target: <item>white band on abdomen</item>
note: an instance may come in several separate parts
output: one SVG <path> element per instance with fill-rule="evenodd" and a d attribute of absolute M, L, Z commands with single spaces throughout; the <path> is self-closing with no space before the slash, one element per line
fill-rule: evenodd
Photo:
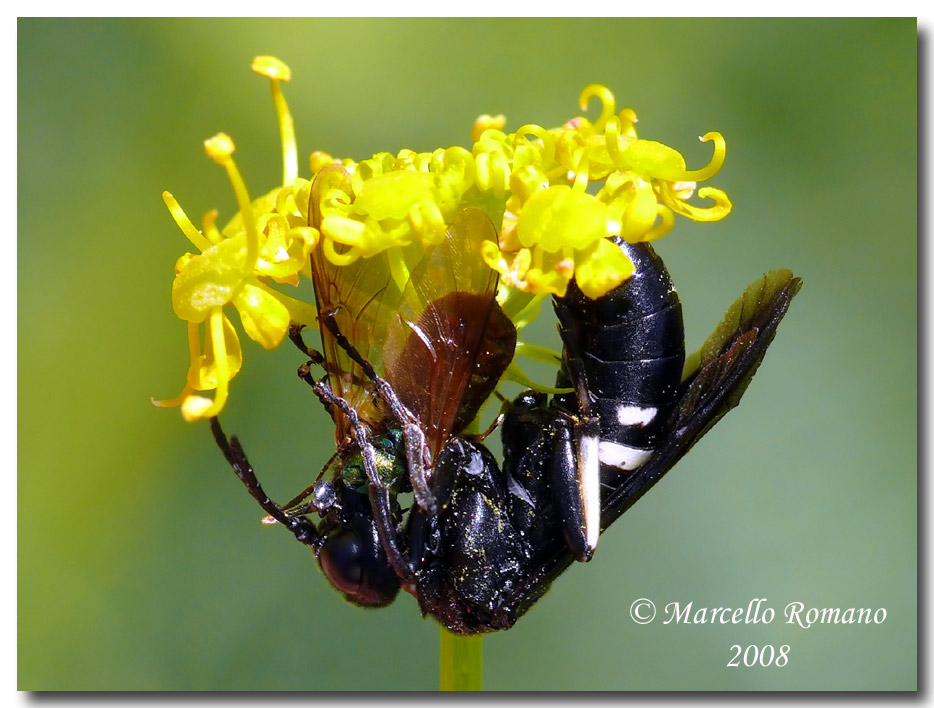
<path fill-rule="evenodd" d="M 653 421 L 657 413 L 657 407 L 645 408 L 633 405 L 623 404 L 618 407 L 617 414 L 619 423 L 624 426 L 635 426 L 644 427 Z"/>
<path fill-rule="evenodd" d="M 599 459 L 601 463 L 623 470 L 633 470 L 639 467 L 653 454 L 654 450 L 627 446 L 612 441 L 600 440 L 599 445 Z"/>

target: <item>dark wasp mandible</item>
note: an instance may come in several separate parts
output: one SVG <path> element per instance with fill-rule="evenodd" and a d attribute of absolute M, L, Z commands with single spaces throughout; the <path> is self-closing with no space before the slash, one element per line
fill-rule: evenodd
<path fill-rule="evenodd" d="M 306 346 L 297 327 L 291 339 L 310 357 L 299 373 L 331 413 L 337 429 L 338 450 L 315 482 L 290 502 L 280 506 L 266 496 L 236 437 L 228 440 L 216 419 L 211 420 L 215 437 L 230 464 L 264 510 L 313 550 L 326 577 L 349 601 L 366 606 L 385 606 L 394 600 L 400 587 L 415 596 L 422 610 L 456 633 L 470 634 L 510 628 L 572 562 L 590 560 L 600 534 L 647 491 L 739 400 L 757 369 L 801 281 L 788 271 L 773 271 L 750 285 L 686 367 L 681 304 L 664 265 L 649 245 L 615 241 L 635 265 L 634 276 L 606 295 L 591 301 L 572 282 L 565 297 L 553 299 L 564 351 L 556 385 L 574 392 L 552 396 L 526 391 L 508 405 L 502 425 L 503 468 L 477 437 L 463 434 L 512 360 L 516 331 L 496 302 L 497 276 L 475 257 L 482 239 L 495 239 L 494 227 L 479 210 L 465 209 L 441 244 L 431 248 L 404 279 L 383 255 L 338 268 L 317 253 L 311 255 L 316 299 L 321 319 L 322 355 Z M 337 167 L 323 171 L 316 181 L 312 199 L 328 180 L 348 179 Z M 316 364 L 327 374 L 317 381 L 311 372 Z"/>

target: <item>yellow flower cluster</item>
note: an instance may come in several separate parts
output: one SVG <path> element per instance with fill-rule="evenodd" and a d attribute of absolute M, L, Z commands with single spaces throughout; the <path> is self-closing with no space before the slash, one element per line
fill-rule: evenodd
<path fill-rule="evenodd" d="M 650 241 L 665 235 L 673 225 L 675 213 L 700 221 L 721 220 L 732 208 L 724 192 L 706 186 L 697 195 L 715 202 L 705 209 L 687 203 L 698 183 L 716 174 L 725 159 L 725 143 L 720 133 L 709 133 L 700 139 L 715 142 L 712 162 L 700 170 L 688 171 L 682 156 L 670 147 L 635 136 L 635 113 L 628 108 L 615 115 L 615 99 L 606 88 L 594 85 L 586 88 L 579 99 L 582 109 L 593 96 L 603 101 L 601 117 L 593 124 L 580 116 L 553 130 L 527 124 L 512 134 L 503 132 L 504 118 L 483 116 L 475 123 L 473 151 L 457 147 L 419 154 L 405 149 L 395 156 L 385 152 L 358 163 L 346 160 L 342 163 L 352 174 L 353 193 L 333 198 L 331 215 L 322 221 L 320 234 L 329 259 L 338 264 L 420 240 L 427 245 L 442 239 L 446 226 L 465 205 L 483 208 L 500 228 L 498 246 L 489 242 L 480 256 L 501 275 L 504 285 L 526 293 L 563 295 L 573 276 L 585 294 L 595 299 L 617 286 L 632 273 L 632 264 L 605 238 L 618 235 L 631 242 Z M 337 258 L 332 243 L 348 245 L 351 250 Z M 602 182 L 599 190 L 587 187 Z"/>
<path fill-rule="evenodd" d="M 172 297 L 176 314 L 188 323 L 190 362 L 185 388 L 179 396 L 156 405 L 181 405 L 186 420 L 215 416 L 226 402 L 228 383 L 243 363 L 239 339 L 223 308 L 231 304 L 239 313 L 244 332 L 267 349 L 280 344 L 291 321 L 315 325 L 314 305 L 286 296 L 267 283 L 298 285 L 300 272 L 310 278 L 309 254 L 316 247 L 337 267 L 388 250 L 391 264 L 399 250 L 416 242 L 426 246 L 440 242 L 459 211 L 470 206 L 482 209 L 499 229 L 498 243 L 486 242 L 479 257 L 500 274 L 504 309 L 517 320 L 536 310 L 537 302 L 546 294 L 564 295 L 572 277 L 592 299 L 605 294 L 631 275 L 632 263 L 606 238 L 617 235 L 631 242 L 656 240 L 670 230 L 676 213 L 695 220 L 710 221 L 724 218 L 732 206 L 723 191 L 708 187 L 696 191 L 699 197 L 714 200 L 706 209 L 689 204 L 697 183 L 714 175 L 725 161 L 725 142 L 718 132 L 700 138 L 715 143 L 712 161 L 699 171 L 687 170 L 683 157 L 669 146 L 636 137 L 634 111 L 625 108 L 617 114 L 614 97 L 604 86 L 588 86 L 579 98 L 582 110 L 594 96 L 602 102 L 601 115 L 593 124 L 580 116 L 551 131 L 529 123 L 514 133 L 504 133 L 504 117 L 481 116 L 474 125 L 472 151 L 458 146 L 423 154 L 404 149 L 397 154 L 381 153 L 362 161 L 336 160 L 322 151 L 311 154 L 311 177 L 338 161 L 351 179 L 329 180 L 312 191 L 310 181 L 299 177 L 293 122 L 279 84 L 290 79 L 289 67 L 273 57 L 257 57 L 252 69 L 271 79 L 283 148 L 283 186 L 252 202 L 232 156 L 235 146 L 223 133 L 205 142 L 206 152 L 228 171 L 240 212 L 221 232 L 215 226 L 216 211 L 206 216 L 199 232 L 169 193 L 162 195 L 175 221 L 199 252 L 178 259 Z M 213 401 L 195 392 L 216 389 Z"/>

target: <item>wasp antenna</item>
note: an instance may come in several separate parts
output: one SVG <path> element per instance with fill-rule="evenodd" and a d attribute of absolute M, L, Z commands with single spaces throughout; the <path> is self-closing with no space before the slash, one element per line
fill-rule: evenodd
<path fill-rule="evenodd" d="M 249 492 L 267 514 L 284 526 L 303 544 L 311 546 L 318 553 L 323 541 L 312 523 L 302 518 L 288 517 L 277 503 L 270 499 L 263 489 L 241 445 L 235 436 L 228 439 L 216 416 L 210 419 L 211 429 L 216 442 L 230 465 Z"/>

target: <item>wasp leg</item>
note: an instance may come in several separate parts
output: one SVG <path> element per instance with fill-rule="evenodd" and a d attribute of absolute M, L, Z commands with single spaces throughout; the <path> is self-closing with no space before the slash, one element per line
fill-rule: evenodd
<path fill-rule="evenodd" d="M 553 400 L 552 408 L 556 409 L 555 432 L 552 442 L 551 480 L 561 514 L 563 531 L 570 550 L 577 560 L 585 562 L 592 558 L 599 538 L 600 500 L 600 471 L 599 450 L 601 431 L 600 420 L 593 410 L 581 353 L 573 337 L 564 337 L 563 365 L 555 385 L 563 387 L 570 382 L 575 390 L 574 397 L 558 396 Z M 555 308 L 562 334 L 576 327 L 565 308 Z"/>
<path fill-rule="evenodd" d="M 313 392 L 332 419 L 334 419 L 333 406 L 334 395 L 324 382 L 316 380 L 311 371 L 311 367 L 315 362 L 309 361 L 299 367 L 297 373 L 300 378 L 311 386 Z M 323 395 L 321 392 L 321 387 L 325 387 L 330 395 Z"/>
<path fill-rule="evenodd" d="M 333 314 L 329 313 L 321 317 L 323 324 L 331 331 L 339 345 L 376 385 L 379 395 L 388 405 L 401 424 L 406 447 L 406 454 L 413 491 L 418 506 L 424 510 L 431 516 L 436 516 L 441 509 L 436 497 L 429 489 L 427 468 L 430 464 L 424 432 L 419 421 L 400 400 L 390 384 L 378 375 L 372 365 L 360 355 L 339 329 Z"/>
<path fill-rule="evenodd" d="M 303 353 L 308 357 L 313 364 L 325 366 L 325 357 L 319 352 L 305 343 L 302 332 L 306 325 L 293 322 L 291 322 L 289 328 L 288 335 L 291 342 Z"/>
<path fill-rule="evenodd" d="M 336 407 L 345 415 L 351 424 L 355 441 L 361 451 L 367 476 L 370 483 L 369 494 L 380 541 L 391 565 L 398 576 L 410 592 L 415 588 L 416 578 L 409 562 L 404 556 L 399 538 L 391 517 L 391 499 L 389 487 L 379 476 L 374 455 L 374 449 L 369 440 L 369 436 L 356 411 L 347 401 L 333 393 L 325 382 L 315 380 L 306 364 L 299 369 L 299 376 L 310 385 L 317 396 L 328 405 Z"/>
<path fill-rule="evenodd" d="M 298 541 L 313 548 L 317 554 L 322 545 L 322 540 L 314 525 L 305 518 L 287 515 L 279 505 L 270 499 L 263 489 L 236 436 L 228 439 L 221 427 L 217 416 L 210 419 L 212 432 L 216 442 L 230 465 L 249 492 L 267 514 L 284 526 L 293 534 Z"/>
<path fill-rule="evenodd" d="M 282 507 L 290 514 L 300 514 L 323 510 L 316 506 L 308 505 L 298 506 L 300 502 L 310 496 L 319 484 L 324 475 L 335 463 L 339 457 L 339 453 L 335 451 L 324 465 L 313 483 L 307 487 Z"/>
<path fill-rule="evenodd" d="M 600 497 L 598 450 L 598 427 L 594 419 L 575 420 L 559 412 L 553 421 L 554 431 L 550 443 L 551 455 L 547 466 L 565 540 L 571 553 L 578 561 L 585 562 L 591 560 L 599 537 Z"/>
<path fill-rule="evenodd" d="M 462 435 L 462 437 L 479 444 L 484 442 L 491 434 L 503 424 L 507 413 L 513 404 L 496 390 L 494 393 L 501 401 L 500 411 L 484 432 L 472 435 Z"/>

